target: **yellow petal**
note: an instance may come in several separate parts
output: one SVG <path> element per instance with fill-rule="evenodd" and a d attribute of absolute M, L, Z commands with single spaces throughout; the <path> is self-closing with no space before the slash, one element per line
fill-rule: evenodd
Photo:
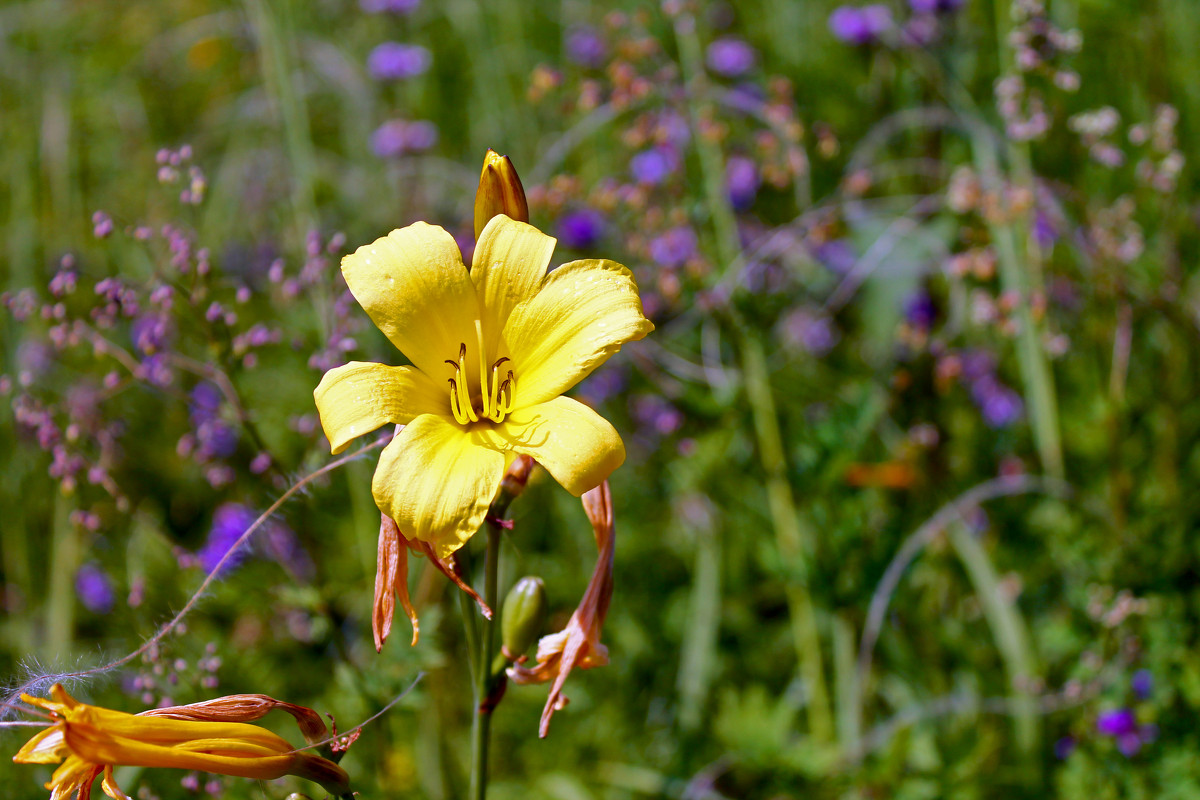
<path fill-rule="evenodd" d="M 240 777 L 269 780 L 286 775 L 295 760 L 291 745 L 279 738 L 282 744 L 270 747 L 224 738 L 194 740 L 168 746 L 110 734 L 89 727 L 71 725 L 65 733 L 66 744 L 85 761 L 95 763 L 206 771 Z"/>
<path fill-rule="evenodd" d="M 46 784 L 46 788 L 52 789 L 51 800 L 66 800 L 66 798 L 76 797 L 80 800 L 90 800 L 92 784 L 102 770 L 101 766 L 93 764 L 76 757 L 70 757 L 54 772 L 50 782 Z"/>
<path fill-rule="evenodd" d="M 351 362 L 327 372 L 314 392 L 314 397 L 324 431 L 334 454 L 344 450 L 351 440 L 386 424 L 405 424 L 424 413 L 449 414 L 448 386 L 439 386 L 423 373 L 411 367 L 396 367 L 368 362 Z"/>
<path fill-rule="evenodd" d="M 565 264 L 548 274 L 536 295 L 517 306 L 511 313 L 503 335 L 513 362 L 518 385 L 515 401 L 518 407 L 536 405 L 559 395 L 576 384 L 627 342 L 642 338 L 655 327 L 644 317 L 634 278 L 626 267 L 608 260 L 583 260 Z"/>
<path fill-rule="evenodd" d="M 578 496 L 600 484 L 625 460 L 625 448 L 616 430 L 592 409 L 570 398 L 558 397 L 542 404 L 514 411 L 500 428 L 500 433 L 517 453 L 529 455 L 545 468 L 567 490 Z"/>
<path fill-rule="evenodd" d="M 412 363 L 437 382 L 451 377 L 454 370 L 444 364 L 445 359 L 457 359 L 460 344 L 475 342 L 475 322 L 479 313 L 476 293 L 456 243 L 449 233 L 440 227 L 418 222 L 361 247 L 342 260 L 342 272 L 353 295 L 377 326 Z"/>
<path fill-rule="evenodd" d="M 13 757 L 13 762 L 38 764 L 59 763 L 68 753 L 63 741 L 62 728 L 60 724 L 41 730 L 31 738 Z"/>
<path fill-rule="evenodd" d="M 286 753 L 292 746 L 281 737 L 265 728 L 240 722 L 183 720 L 165 717 L 134 715 L 98 707 L 82 705 L 74 713 L 66 727 L 82 736 L 90 736 L 89 741 L 103 741 L 106 737 L 114 739 L 132 739 L 157 745 L 174 746 L 197 740 L 224 739 Z M 122 763 L 100 757 L 99 753 L 86 753 L 77 751 L 90 761 L 101 763 Z"/>
<path fill-rule="evenodd" d="M 394 520 L 404 534 L 430 543 L 439 557 L 445 558 L 467 541 L 479 527 L 498 488 L 506 463 L 505 454 L 489 446 L 484 433 L 466 430 L 454 423 L 433 415 L 424 415 L 410 422 L 383 451 L 372 482 L 373 495 L 380 509 Z"/>
<path fill-rule="evenodd" d="M 116 783 L 113 772 L 113 765 L 107 765 L 104 769 L 102 787 L 106 795 L 114 800 L 133 800 L 122 791 Z"/>
<path fill-rule="evenodd" d="M 473 255 L 471 277 L 477 289 L 482 306 L 484 339 L 493 345 L 497 342 L 513 308 L 521 302 L 533 296 L 544 278 L 556 243 L 555 239 L 544 234 L 535 227 L 502 215 L 492 217 L 483 230 Z M 490 363 L 498 357 L 495 351 L 487 354 Z"/>

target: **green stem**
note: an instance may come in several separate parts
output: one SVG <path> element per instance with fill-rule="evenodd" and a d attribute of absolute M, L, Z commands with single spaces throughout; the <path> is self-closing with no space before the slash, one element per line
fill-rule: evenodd
<path fill-rule="evenodd" d="M 1013 698 L 1013 721 L 1018 748 L 1026 755 L 1036 752 L 1038 740 L 1038 723 L 1036 702 L 1030 691 L 1030 682 L 1037 673 L 1036 663 L 1025 624 L 1020 612 L 1005 598 L 1000 586 L 1000 580 L 983 546 L 961 522 L 948 527 L 949 537 L 970 578 L 1004 662 Z"/>
<path fill-rule="evenodd" d="M 496 673 L 493 663 L 496 652 L 496 630 L 498 626 L 499 566 L 502 528 L 498 521 L 504 517 L 513 496 L 502 490 L 489 509 L 487 517 L 487 541 L 484 568 L 484 601 L 493 611 L 492 619 L 479 619 L 473 602 L 462 592 L 460 596 L 470 653 L 474 695 L 471 742 L 471 769 L 469 797 L 473 800 L 484 800 L 487 791 L 490 724 L 493 710 L 497 702 L 497 679 L 503 680 L 503 672 Z"/>
<path fill-rule="evenodd" d="M 474 800 L 482 800 L 486 797 L 490 724 L 493 710 L 490 698 L 492 683 L 492 663 L 495 650 L 495 632 L 498 620 L 494 618 L 498 610 L 498 569 L 501 528 L 489 521 L 487 525 L 487 551 L 485 561 L 485 601 L 493 611 L 493 619 L 482 621 L 482 636 L 478 643 L 482 649 L 477 651 L 475 674 L 475 710 L 472 727 L 471 766 L 471 784 L 470 797 Z"/>
<path fill-rule="evenodd" d="M 811 541 L 797 512 L 787 470 L 778 419 L 761 342 L 744 332 L 740 342 L 744 380 L 754 422 L 760 459 L 766 474 L 768 505 L 780 555 L 792 573 L 787 583 L 786 594 L 797 656 L 810 694 L 808 709 L 811 734 L 818 742 L 832 742 L 834 730 L 821 659 L 821 644 L 808 583 L 809 579 L 806 543 Z"/>
<path fill-rule="evenodd" d="M 1017 354 L 1035 442 L 1043 469 L 1053 477 L 1062 478 L 1064 473 L 1055 387 L 1049 361 L 1041 342 L 1041 329 L 1032 314 L 1032 292 L 1042 290 L 1039 256 L 1029 234 L 1033 220 L 1033 203 L 1018 215 L 1005 208 L 1001 221 L 988 221 L 989 231 L 996 248 L 1002 289 L 1016 298 Z M 997 162 L 997 147 L 974 125 L 972 131 L 974 155 L 984 188 L 1000 197 L 1004 195 L 1005 181 Z M 1009 180 L 1013 188 L 1033 199 L 1036 188 L 1028 143 L 1011 142 L 1004 148 L 1009 164 Z M 1001 73 L 1014 70 L 1014 55 L 1007 42 L 1013 23 L 1010 3 L 997 0 L 993 3 L 998 55 Z"/>

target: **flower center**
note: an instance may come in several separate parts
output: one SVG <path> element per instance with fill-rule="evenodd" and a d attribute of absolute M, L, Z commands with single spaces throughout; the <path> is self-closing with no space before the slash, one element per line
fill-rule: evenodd
<path fill-rule="evenodd" d="M 512 370 L 501 371 L 501 366 L 511 360 L 506 357 L 499 358 L 488 368 L 485 361 L 485 351 L 480 320 L 475 323 L 479 356 L 479 397 L 471 399 L 466 362 L 467 344 L 461 342 L 457 361 L 447 359 L 446 363 L 455 369 L 454 377 L 450 378 L 450 407 L 455 420 L 462 426 L 485 419 L 495 423 L 502 422 L 507 414 L 513 410 L 516 379 Z"/>

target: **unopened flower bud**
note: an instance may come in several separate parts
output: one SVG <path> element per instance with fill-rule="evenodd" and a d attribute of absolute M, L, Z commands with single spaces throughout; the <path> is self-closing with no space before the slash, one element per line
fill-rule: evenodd
<path fill-rule="evenodd" d="M 502 652 L 509 661 L 518 661 L 528 650 L 541 633 L 545 619 L 547 604 L 544 583 L 540 577 L 526 576 L 519 580 L 509 592 L 503 604 L 502 617 Z"/>
<path fill-rule="evenodd" d="M 475 201 L 474 222 L 475 238 L 479 237 L 489 220 L 498 215 L 503 214 L 517 221 L 529 222 L 528 206 L 523 186 L 508 156 L 501 156 L 489 149 L 486 154 Z"/>
<path fill-rule="evenodd" d="M 535 463 L 533 459 L 526 455 L 519 455 L 505 473 L 501 483 L 501 491 L 514 498 L 522 493 L 527 483 Z"/>

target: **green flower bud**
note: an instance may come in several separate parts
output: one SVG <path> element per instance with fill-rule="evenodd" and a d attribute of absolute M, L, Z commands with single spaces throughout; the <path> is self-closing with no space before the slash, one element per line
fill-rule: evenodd
<path fill-rule="evenodd" d="M 526 576 L 519 580 L 510 591 L 504 601 L 502 609 L 502 652 L 509 661 L 518 661 L 529 649 L 541 633 L 545 620 L 547 605 L 544 583 L 540 577 Z"/>

